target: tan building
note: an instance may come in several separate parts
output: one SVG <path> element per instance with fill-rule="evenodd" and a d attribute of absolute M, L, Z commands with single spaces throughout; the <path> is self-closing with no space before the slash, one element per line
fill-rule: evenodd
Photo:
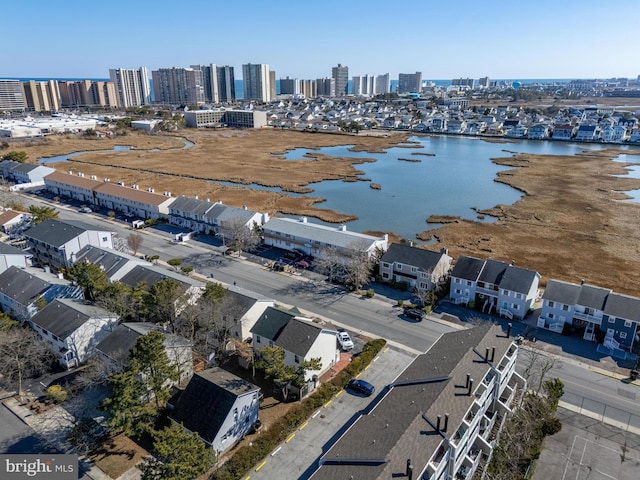
<path fill-rule="evenodd" d="M 116 88 L 113 82 L 83 80 L 79 81 L 63 81 L 59 82 L 59 88 L 62 107 L 95 106 L 99 106 L 116 108 L 119 106 Z"/>
<path fill-rule="evenodd" d="M 11 110 L 24 111 L 26 108 L 26 104 L 23 91 L 21 87 L 21 82 L 18 80 L 4 80 L 0 79 L 0 111 Z"/>
<path fill-rule="evenodd" d="M 38 112 L 43 111 L 58 111 L 61 105 L 58 84 L 57 80 L 39 81 L 32 80 L 22 83 L 22 87 L 27 109 Z"/>

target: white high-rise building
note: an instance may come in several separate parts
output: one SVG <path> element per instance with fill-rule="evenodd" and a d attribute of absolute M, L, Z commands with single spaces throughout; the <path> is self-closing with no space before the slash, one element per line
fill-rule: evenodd
<path fill-rule="evenodd" d="M 243 64 L 243 80 L 244 100 L 257 100 L 265 103 L 271 101 L 272 88 L 271 87 L 271 78 L 269 66 L 268 64 Z"/>
<path fill-rule="evenodd" d="M 151 104 L 151 90 L 148 72 L 146 67 L 141 67 L 137 70 L 131 69 L 110 69 L 110 78 L 116 88 L 120 102 L 120 107 L 124 108 Z"/>
<path fill-rule="evenodd" d="M 24 111 L 27 107 L 20 80 L 0 80 L 0 110 L 15 110 Z"/>
<path fill-rule="evenodd" d="M 357 96 L 372 96 L 375 94 L 375 90 L 376 78 L 373 76 L 366 75 L 362 76 L 356 76 L 352 77 L 352 93 Z"/>

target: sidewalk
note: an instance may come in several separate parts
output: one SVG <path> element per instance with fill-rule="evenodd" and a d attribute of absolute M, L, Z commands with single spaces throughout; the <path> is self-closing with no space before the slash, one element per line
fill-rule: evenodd
<path fill-rule="evenodd" d="M 73 427 L 75 418 L 67 412 L 61 407 L 55 407 L 41 414 L 35 414 L 27 408 L 19 403 L 18 399 L 13 395 L 2 400 L 2 404 L 16 416 L 32 429 L 48 443 L 61 453 L 71 454 L 75 453 L 72 447 L 67 443 L 66 438 L 69 432 Z M 93 463 L 90 459 L 82 455 L 78 455 L 78 463 L 84 475 L 89 478 L 95 480 L 113 480 L 96 466 Z"/>

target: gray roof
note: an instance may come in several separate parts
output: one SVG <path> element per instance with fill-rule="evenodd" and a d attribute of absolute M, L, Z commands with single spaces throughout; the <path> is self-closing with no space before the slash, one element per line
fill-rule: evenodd
<path fill-rule="evenodd" d="M 305 357 L 316 340 L 322 331 L 322 328 L 312 323 L 312 321 L 299 318 L 292 318 L 284 327 L 273 341 L 285 350 L 301 357 Z"/>
<path fill-rule="evenodd" d="M 161 327 L 152 323 L 141 322 L 121 323 L 108 337 L 98 343 L 96 349 L 108 357 L 121 365 L 125 365 L 128 361 L 130 352 L 136 344 L 138 338 L 154 330 L 160 331 L 165 334 L 165 347 L 189 346 L 190 342 L 182 337 L 174 334 L 165 333 Z"/>
<path fill-rule="evenodd" d="M 12 266 L 0 274 L 0 292 L 10 298 L 22 305 L 28 305 L 34 301 L 36 297 L 49 287 L 50 283 L 24 270 L 14 266 Z"/>
<path fill-rule="evenodd" d="M 610 316 L 615 316 L 615 317 L 640 323 L 640 299 L 636 297 L 633 297 L 616 293 L 609 293 L 604 309 L 604 313 Z"/>
<path fill-rule="evenodd" d="M 90 263 L 100 265 L 105 273 L 108 279 L 112 278 L 118 271 L 130 261 L 134 261 L 138 264 L 151 264 L 131 255 L 111 249 L 88 245 L 80 250 L 76 256 L 76 263 L 84 261 Z"/>
<path fill-rule="evenodd" d="M 500 285 L 505 272 L 509 264 L 502 262 L 489 259 L 485 261 L 485 264 L 478 278 L 478 281 L 492 284 L 496 285 Z"/>
<path fill-rule="evenodd" d="M 64 339 L 83 325 L 88 320 L 92 318 L 106 317 L 110 314 L 104 309 L 86 301 L 66 299 L 56 299 L 31 318 L 31 322 L 41 327 L 62 339 Z"/>
<path fill-rule="evenodd" d="M 0 242 L 0 254 L 5 255 L 31 255 L 26 252 L 23 251 L 16 247 L 3 242 Z"/>
<path fill-rule="evenodd" d="M 484 265 L 484 260 L 473 257 L 465 256 L 461 256 L 456 260 L 455 265 L 450 276 L 467 280 L 476 281 Z"/>
<path fill-rule="evenodd" d="M 333 444 L 322 458 L 322 465 L 312 476 L 312 480 L 359 479 L 389 479 L 399 472 L 405 472 L 407 459 L 411 459 L 416 472 L 422 472 L 431 456 L 442 442 L 446 442 L 434 428 L 437 416 L 449 415 L 449 426 L 445 435 L 449 437 L 453 435 L 475 400 L 475 395 L 467 396 L 465 386 L 467 373 L 473 378 L 477 387 L 492 367 L 473 351 L 484 352 L 486 348 L 496 347 L 495 356 L 496 361 L 502 358 L 511 345 L 512 339 L 505 336 L 499 326 L 484 325 L 471 329 L 444 334 L 426 354 L 418 356 L 387 390 L 384 395 L 380 395 L 356 422 Z"/>
<path fill-rule="evenodd" d="M 535 280 L 539 275 L 538 272 L 509 265 L 506 269 L 502 277 L 499 287 L 513 292 L 526 293 L 530 290 Z"/>
<path fill-rule="evenodd" d="M 576 302 L 577 305 L 588 307 L 598 310 L 603 311 L 607 297 L 611 292 L 611 290 L 586 284 L 581 284 L 580 294 Z"/>
<path fill-rule="evenodd" d="M 576 304 L 580 294 L 580 285 L 556 280 L 549 280 L 543 294 L 542 299 L 552 301 L 572 306 Z"/>
<path fill-rule="evenodd" d="M 120 279 L 120 282 L 126 284 L 131 288 L 135 288 L 141 283 L 145 283 L 150 286 L 161 280 L 172 279 L 178 282 L 185 291 L 191 286 L 204 287 L 204 283 L 200 281 L 161 267 L 153 265 L 137 265 Z"/>
<path fill-rule="evenodd" d="M 181 196 L 175 199 L 170 206 L 170 210 L 173 210 L 183 212 L 188 212 L 192 213 L 196 215 L 202 216 L 214 206 L 214 204 L 208 201 L 200 200 L 195 198 L 189 197 Z"/>
<path fill-rule="evenodd" d="M 182 394 L 178 398 L 174 408 L 169 417 L 191 431 L 196 432 L 207 442 L 211 444 L 215 438 L 238 397 L 245 394 L 259 391 L 259 387 L 248 382 L 220 368 L 216 367 L 195 373 Z"/>
<path fill-rule="evenodd" d="M 32 164 L 28 163 L 20 163 L 20 164 L 16 166 L 11 170 L 14 172 L 28 173 L 39 167 L 39 165 Z"/>
<path fill-rule="evenodd" d="M 361 244 L 368 249 L 376 241 L 383 240 L 381 238 L 341 229 L 341 227 L 328 227 L 323 225 L 310 223 L 305 221 L 283 218 L 273 218 L 264 224 L 263 229 L 294 236 L 303 239 L 312 239 L 324 244 L 350 249 L 357 247 Z"/>
<path fill-rule="evenodd" d="M 32 227 L 25 231 L 24 235 L 29 238 L 42 242 L 48 245 L 59 247 L 66 244 L 71 240 L 79 236 L 88 229 L 82 228 L 68 223 L 53 219 L 43 221 L 39 224 Z"/>
<path fill-rule="evenodd" d="M 280 333 L 290 320 L 295 317 L 298 313 L 287 311 L 274 307 L 268 307 L 258 319 L 251 330 L 251 333 L 273 341 Z"/>
<path fill-rule="evenodd" d="M 382 257 L 380 262 L 393 263 L 399 263 L 414 266 L 423 271 L 431 271 L 436 268 L 438 264 L 445 255 L 441 252 L 437 252 L 402 244 L 395 243 L 390 245 L 388 249 Z"/>

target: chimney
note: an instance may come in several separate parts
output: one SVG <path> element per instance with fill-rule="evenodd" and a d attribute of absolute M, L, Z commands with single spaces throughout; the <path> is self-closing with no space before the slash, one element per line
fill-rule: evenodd
<path fill-rule="evenodd" d="M 473 379 L 470 379 L 469 381 L 468 392 L 468 396 L 471 396 L 472 391 L 473 387 Z"/>
<path fill-rule="evenodd" d="M 437 432 L 440 432 L 441 428 L 441 415 L 438 415 L 437 418 L 436 428 Z"/>
<path fill-rule="evenodd" d="M 584 285 L 585 281 L 584 279 L 581 279 L 581 285 Z"/>
<path fill-rule="evenodd" d="M 509 324 L 508 322 L 507 329 L 507 338 L 510 338 L 511 331 L 512 325 L 511 321 Z"/>
<path fill-rule="evenodd" d="M 198 200 L 199 199 L 197 194 L 196 196 L 195 194 L 194 199 Z"/>
<path fill-rule="evenodd" d="M 446 432 L 448 427 L 449 415 L 449 413 L 445 413 L 444 424 L 443 431 Z"/>
<path fill-rule="evenodd" d="M 466 374 L 466 379 L 465 388 L 469 388 L 470 378 L 470 374 Z"/>
<path fill-rule="evenodd" d="M 494 345 L 491 350 L 491 358 L 490 362 L 493 362 L 495 358 L 495 352 L 496 348 Z"/>
<path fill-rule="evenodd" d="M 407 476 L 409 480 L 412 480 L 413 474 L 413 466 L 410 459 L 407 460 L 406 469 L 406 476 Z"/>
<path fill-rule="evenodd" d="M 440 250 L 441 254 L 446 255 L 448 255 L 448 250 L 447 248 L 443 248 Z"/>
<path fill-rule="evenodd" d="M 485 350 L 485 362 L 488 362 L 489 360 L 489 350 L 488 346 Z"/>

